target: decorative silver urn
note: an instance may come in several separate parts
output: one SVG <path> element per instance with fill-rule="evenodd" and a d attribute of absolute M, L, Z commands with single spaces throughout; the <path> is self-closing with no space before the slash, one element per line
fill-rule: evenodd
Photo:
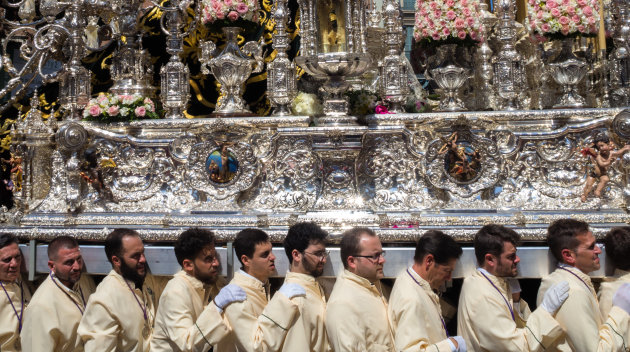
<path fill-rule="evenodd" d="M 242 49 L 238 47 L 237 39 L 238 35 L 243 29 L 239 27 L 223 27 L 222 30 L 225 36 L 226 45 L 219 53 L 214 42 L 206 41 L 200 44 L 202 49 L 200 59 L 202 66 L 202 73 L 207 74 L 212 73 L 221 85 L 220 90 L 221 95 L 218 100 L 214 114 L 226 116 L 236 116 L 251 115 L 251 111 L 246 106 L 242 96 L 244 83 L 252 73 L 257 73 L 262 71 L 264 64 L 262 56 L 262 47 L 259 42 L 251 41 L 244 44 Z"/>
<path fill-rule="evenodd" d="M 346 78 L 359 76 L 370 67 L 372 60 L 371 55 L 367 53 L 366 22 L 366 0 L 298 0 L 300 8 L 300 16 L 302 23 L 301 56 L 296 57 L 295 62 L 308 73 L 316 78 L 326 80 L 325 85 L 319 89 L 324 93 L 324 117 L 318 117 L 318 123 L 324 125 L 352 124 L 356 123 L 356 117 L 348 116 L 349 106 L 347 99 L 343 94 L 350 88 Z"/>
<path fill-rule="evenodd" d="M 584 98 L 577 92 L 577 86 L 588 73 L 588 66 L 586 62 L 580 59 L 573 53 L 572 48 L 574 40 L 571 38 L 565 38 L 562 42 L 562 48 L 560 52 L 556 57 L 553 63 L 549 64 L 550 73 L 555 82 L 562 86 L 563 92 L 562 96 L 554 108 L 580 108 L 584 107 L 586 103 Z"/>

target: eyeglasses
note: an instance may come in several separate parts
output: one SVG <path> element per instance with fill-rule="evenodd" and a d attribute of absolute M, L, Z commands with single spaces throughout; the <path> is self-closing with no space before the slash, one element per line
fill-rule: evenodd
<path fill-rule="evenodd" d="M 314 256 L 318 258 L 320 262 L 321 261 L 322 261 L 331 253 L 327 250 L 323 251 L 319 251 L 315 253 L 304 251 L 305 254 L 309 254 Z"/>
<path fill-rule="evenodd" d="M 385 257 L 386 252 L 384 251 L 371 255 L 354 255 L 353 257 L 367 258 L 376 262 L 377 261 L 382 257 L 382 258 L 386 258 Z"/>

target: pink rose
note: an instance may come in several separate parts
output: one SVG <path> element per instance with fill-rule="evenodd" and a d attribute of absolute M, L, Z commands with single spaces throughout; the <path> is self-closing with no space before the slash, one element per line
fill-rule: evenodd
<path fill-rule="evenodd" d="M 429 35 L 428 30 L 426 29 L 422 29 L 422 37 L 428 37 Z"/>
<path fill-rule="evenodd" d="M 468 6 L 468 0 L 461 0 L 460 3 L 460 5 L 464 7 L 467 6 Z"/>
<path fill-rule="evenodd" d="M 101 114 L 101 110 L 99 106 L 97 105 L 93 105 L 89 107 L 89 113 L 90 115 L 95 117 Z"/>
<path fill-rule="evenodd" d="M 569 7 L 566 7 L 566 12 L 570 15 L 574 15 L 576 10 L 575 7 L 571 6 L 567 6 Z"/>
<path fill-rule="evenodd" d="M 583 7 L 587 5 L 587 4 L 586 0 L 577 0 L 578 5 L 581 7 Z"/>
<path fill-rule="evenodd" d="M 459 31 L 458 34 L 458 38 L 462 40 L 464 40 L 465 39 L 467 35 L 465 31 Z"/>
<path fill-rule="evenodd" d="M 238 13 L 243 14 L 247 13 L 249 9 L 247 5 L 245 3 L 241 3 L 237 5 L 237 9 Z"/>
<path fill-rule="evenodd" d="M 574 22 L 575 23 L 579 23 L 580 21 L 580 17 L 577 15 L 573 15 L 571 19 L 573 23 Z"/>
<path fill-rule="evenodd" d="M 235 11 L 230 11 L 228 15 L 228 17 L 231 21 L 235 21 L 239 18 L 239 14 Z"/>
<path fill-rule="evenodd" d="M 530 3 L 528 4 L 532 6 L 535 5 L 535 0 L 529 0 L 528 2 Z"/>
<path fill-rule="evenodd" d="M 569 32 L 568 26 L 567 28 L 563 28 L 561 31 L 562 34 L 566 36 L 567 34 L 568 36 Z"/>
<path fill-rule="evenodd" d="M 443 28 L 442 32 L 444 36 L 449 36 L 451 33 L 450 29 L 445 27 L 446 28 Z"/>
<path fill-rule="evenodd" d="M 582 11 L 586 16 L 592 16 L 593 14 L 593 9 L 591 7 L 587 6 L 583 8 Z"/>
<path fill-rule="evenodd" d="M 134 112 L 136 116 L 140 117 L 144 117 L 146 113 L 146 109 L 142 106 L 140 106 L 136 108 Z"/>
<path fill-rule="evenodd" d="M 437 32 L 433 32 L 431 36 L 433 40 L 440 40 L 440 34 Z"/>
<path fill-rule="evenodd" d="M 223 19 L 225 18 L 225 14 L 223 12 L 219 11 L 217 11 L 216 14 L 216 18 L 219 19 Z"/>
<path fill-rule="evenodd" d="M 584 28 L 586 27 L 582 25 L 578 25 L 577 28 L 579 32 L 584 32 L 586 28 Z"/>
<path fill-rule="evenodd" d="M 592 25 L 593 24 L 597 22 L 595 18 L 592 15 L 591 17 L 587 17 L 587 22 Z"/>
<path fill-rule="evenodd" d="M 227 7 L 231 7 L 233 5 L 233 1 L 231 0 L 223 0 L 223 2 Z"/>
<path fill-rule="evenodd" d="M 454 0 L 446 0 L 445 4 L 449 7 L 453 7 L 455 5 Z"/>
<path fill-rule="evenodd" d="M 103 104 L 108 103 L 109 100 L 106 95 L 102 94 L 99 94 L 98 98 L 97 96 L 97 101 L 99 104 Z"/>
<path fill-rule="evenodd" d="M 550 29 L 551 29 L 549 24 L 545 23 L 541 26 L 542 31 L 546 33 L 550 31 Z"/>
<path fill-rule="evenodd" d="M 475 21 L 476 20 L 472 17 L 468 17 L 467 20 L 467 24 L 472 27 L 474 25 Z"/>
<path fill-rule="evenodd" d="M 558 6 L 555 1 L 548 1 L 546 4 L 547 8 L 553 9 L 557 7 Z"/>
<path fill-rule="evenodd" d="M 560 12 L 557 8 L 553 8 L 550 12 L 551 12 L 552 16 L 557 17 L 558 17 L 562 14 Z"/>
<path fill-rule="evenodd" d="M 476 31 L 472 31 L 470 34 L 471 39 L 476 40 L 481 39 L 479 38 L 478 37 L 478 33 Z"/>
<path fill-rule="evenodd" d="M 564 26 L 568 25 L 570 21 L 568 17 L 565 16 L 561 16 L 559 20 L 560 21 L 558 22 Z"/>
<path fill-rule="evenodd" d="M 454 11 L 450 10 L 446 13 L 446 17 L 450 20 L 452 21 L 453 20 L 456 18 L 456 15 Z"/>
<path fill-rule="evenodd" d="M 544 14 L 542 11 L 538 11 L 536 15 L 536 16 L 538 19 L 542 19 Z"/>
<path fill-rule="evenodd" d="M 115 105 L 114 106 L 110 106 L 107 110 L 108 115 L 111 116 L 117 116 L 119 113 L 119 107 Z"/>
<path fill-rule="evenodd" d="M 429 4 L 430 9 L 435 11 L 436 10 L 438 9 L 438 4 L 434 1 Z"/>
<path fill-rule="evenodd" d="M 441 10 L 437 10 L 435 11 L 434 12 L 434 17 L 436 18 L 440 18 L 442 14 Z"/>
<path fill-rule="evenodd" d="M 471 16 L 471 12 L 469 8 L 464 8 L 462 11 L 462 12 L 465 17 L 469 17 Z"/>
<path fill-rule="evenodd" d="M 381 105 L 377 105 L 375 108 L 375 113 L 378 114 L 389 114 L 389 112 L 386 106 Z"/>
<path fill-rule="evenodd" d="M 455 27 L 460 30 L 464 28 L 466 23 L 465 22 L 463 19 L 459 18 L 458 17 L 455 21 Z"/>

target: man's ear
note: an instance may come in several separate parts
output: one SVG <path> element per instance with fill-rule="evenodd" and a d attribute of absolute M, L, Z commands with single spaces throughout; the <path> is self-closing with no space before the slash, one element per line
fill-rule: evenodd
<path fill-rule="evenodd" d="M 356 258 L 352 256 L 348 256 L 347 260 L 348 268 L 353 269 L 353 270 L 356 269 Z"/>
<path fill-rule="evenodd" d="M 297 250 L 298 249 L 293 249 L 291 253 L 293 261 L 294 262 L 298 262 L 298 263 L 302 261 L 302 253 Z"/>
<path fill-rule="evenodd" d="M 433 255 L 431 254 L 429 254 L 424 257 L 423 262 L 425 269 L 426 270 L 427 270 L 434 265 L 435 265 L 435 260 Z"/>
<path fill-rule="evenodd" d="M 243 263 L 243 268 L 245 269 L 249 268 L 250 264 L 250 258 L 243 254 L 240 258 L 242 265 Z"/>
<path fill-rule="evenodd" d="M 113 255 L 112 258 L 112 265 L 115 267 L 120 268 L 122 264 L 122 263 L 121 259 L 117 256 Z"/>
<path fill-rule="evenodd" d="M 54 262 L 50 260 L 47 262 L 48 268 L 49 266 L 50 271 L 53 271 L 54 266 Z"/>
<path fill-rule="evenodd" d="M 493 255 L 489 253 L 488 253 L 484 255 L 485 262 L 487 262 L 491 267 L 495 267 L 497 263 L 496 262 L 496 257 Z"/>
<path fill-rule="evenodd" d="M 194 267 L 194 265 L 193 261 L 188 259 L 184 259 L 182 263 L 182 269 L 187 272 L 189 272 L 193 271 Z"/>
<path fill-rule="evenodd" d="M 575 252 L 571 250 L 566 248 L 561 250 L 561 254 L 562 262 L 566 264 L 574 266 L 576 261 L 575 258 Z"/>

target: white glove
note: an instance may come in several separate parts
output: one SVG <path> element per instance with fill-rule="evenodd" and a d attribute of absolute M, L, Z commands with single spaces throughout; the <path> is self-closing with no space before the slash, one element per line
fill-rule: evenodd
<path fill-rule="evenodd" d="M 214 304 L 218 307 L 219 312 L 222 312 L 224 307 L 234 302 L 238 302 L 246 300 L 247 297 L 245 291 L 241 287 L 234 284 L 228 284 L 227 286 L 223 287 L 214 299 Z"/>
<path fill-rule="evenodd" d="M 521 288 L 520 284 L 518 279 L 512 278 L 511 278 L 507 280 L 509 284 L 510 289 L 512 294 L 519 293 L 522 291 Z"/>
<path fill-rule="evenodd" d="M 457 342 L 458 346 L 456 352 L 466 352 L 467 350 L 466 343 L 462 336 L 453 336 L 452 338 Z"/>
<path fill-rule="evenodd" d="M 568 297 L 569 293 L 569 284 L 566 280 L 552 286 L 545 292 L 541 305 L 541 307 L 551 314 L 553 315 L 562 305 Z"/>
<path fill-rule="evenodd" d="M 284 283 L 278 291 L 284 295 L 289 299 L 290 299 L 296 296 L 305 296 L 306 292 L 304 288 L 300 285 L 295 283 Z"/>
<path fill-rule="evenodd" d="M 616 292 L 613 298 L 613 306 L 617 306 L 625 311 L 630 315 L 630 283 L 624 283 Z"/>

